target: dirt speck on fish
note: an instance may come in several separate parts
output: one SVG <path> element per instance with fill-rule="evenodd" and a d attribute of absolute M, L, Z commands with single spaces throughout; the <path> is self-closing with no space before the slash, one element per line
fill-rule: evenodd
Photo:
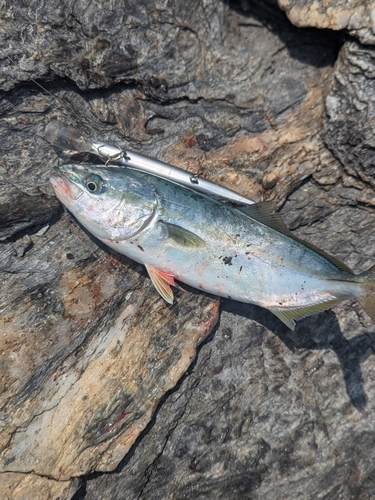
<path fill-rule="evenodd" d="M 355 297 L 375 321 L 375 265 L 364 273 L 356 275 L 344 264 L 314 246 L 295 237 L 287 228 L 280 215 L 273 212 L 272 203 L 266 202 L 239 208 L 233 208 L 205 195 L 158 177 L 127 168 L 72 164 L 59 167 L 58 173 L 50 178 L 58 198 L 86 229 L 108 246 L 138 262 L 144 264 L 154 285 L 162 297 L 169 303 L 173 303 L 173 286 L 178 286 L 176 280 L 213 294 L 247 303 L 256 304 L 271 311 L 290 328 L 294 330 L 296 320 L 329 308 L 341 301 Z"/>

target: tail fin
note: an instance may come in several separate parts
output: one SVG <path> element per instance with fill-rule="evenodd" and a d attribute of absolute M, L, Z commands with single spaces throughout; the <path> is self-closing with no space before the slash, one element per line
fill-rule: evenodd
<path fill-rule="evenodd" d="M 375 321 L 375 265 L 363 273 L 359 275 L 363 284 L 364 294 L 357 298 L 359 302 L 368 315 Z"/>

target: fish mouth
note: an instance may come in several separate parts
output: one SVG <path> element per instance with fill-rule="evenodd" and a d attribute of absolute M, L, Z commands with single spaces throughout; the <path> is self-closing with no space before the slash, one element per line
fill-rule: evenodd
<path fill-rule="evenodd" d="M 58 198 L 64 203 L 77 200 L 83 193 L 81 189 L 64 176 L 62 175 L 50 175 L 50 181 L 55 192 Z"/>

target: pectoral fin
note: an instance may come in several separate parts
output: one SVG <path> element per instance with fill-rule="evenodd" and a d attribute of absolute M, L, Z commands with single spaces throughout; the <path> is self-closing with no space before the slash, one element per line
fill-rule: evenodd
<path fill-rule="evenodd" d="M 295 326 L 295 321 L 316 313 L 321 312 L 332 307 L 343 300 L 349 298 L 342 296 L 344 297 L 330 299 L 324 302 L 305 307 L 293 308 L 270 308 L 270 311 L 278 317 L 286 326 L 292 330 L 294 330 Z"/>
<path fill-rule="evenodd" d="M 153 284 L 159 293 L 169 304 L 173 304 L 173 300 L 174 296 L 172 291 L 171 286 L 176 286 L 173 274 L 165 272 L 155 268 L 150 265 L 145 265 L 150 278 Z"/>
<path fill-rule="evenodd" d="M 159 222 L 163 227 L 164 238 L 170 243 L 181 247 L 190 248 L 197 248 L 202 247 L 206 244 L 204 240 L 194 233 L 186 229 L 174 224 L 169 223 L 162 221 Z"/>

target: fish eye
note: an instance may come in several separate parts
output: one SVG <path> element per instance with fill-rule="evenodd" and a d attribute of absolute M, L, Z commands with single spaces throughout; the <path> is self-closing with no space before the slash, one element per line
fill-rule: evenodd
<path fill-rule="evenodd" d="M 102 192 L 104 187 L 104 185 L 103 181 L 101 177 L 97 175 L 89 175 L 84 181 L 86 187 L 89 192 L 94 194 L 98 194 Z"/>

